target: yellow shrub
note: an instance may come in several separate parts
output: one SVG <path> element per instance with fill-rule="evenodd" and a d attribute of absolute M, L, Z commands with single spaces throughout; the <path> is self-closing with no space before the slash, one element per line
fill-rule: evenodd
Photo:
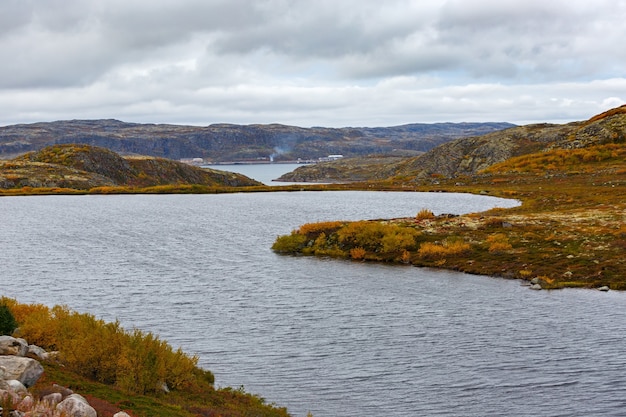
<path fill-rule="evenodd" d="M 342 226 L 343 222 L 339 221 L 327 221 L 329 222 L 306 223 L 299 227 L 297 233 L 305 235 L 322 232 L 334 231 L 335 230 Z"/>
<path fill-rule="evenodd" d="M 361 247 L 357 247 L 350 250 L 350 256 L 351 258 L 357 260 L 363 260 L 366 254 L 366 250 Z"/>
<path fill-rule="evenodd" d="M 434 213 L 430 210 L 426 209 L 422 209 L 417 213 L 416 218 L 418 220 L 431 219 L 435 218 L 435 217 Z"/>
<path fill-rule="evenodd" d="M 501 233 L 498 233 L 487 236 L 486 242 L 489 246 L 488 250 L 492 253 L 504 252 L 512 249 L 512 245 L 509 242 L 508 238 L 505 234 Z"/>
<path fill-rule="evenodd" d="M 131 333 L 124 331 L 118 322 L 107 323 L 88 314 L 74 312 L 63 306 L 56 306 L 51 309 L 41 305 L 21 305 L 13 300 L 7 299 L 6 304 L 13 313 L 20 326 L 20 335 L 30 342 L 50 350 L 58 350 L 60 359 L 66 367 L 82 375 L 103 383 L 114 384 L 125 390 L 135 393 L 144 393 L 158 389 L 157 384 L 167 383 L 170 388 L 177 389 L 193 383 L 197 370 L 197 357 L 189 357 L 180 350 L 175 351 L 166 343 L 150 333 L 135 330 Z"/>
<path fill-rule="evenodd" d="M 442 244 L 432 243 L 428 242 L 422 243 L 418 251 L 418 256 L 424 259 L 437 259 L 454 255 L 459 255 L 468 251 L 471 249 L 470 244 L 459 239 L 448 239 Z"/>

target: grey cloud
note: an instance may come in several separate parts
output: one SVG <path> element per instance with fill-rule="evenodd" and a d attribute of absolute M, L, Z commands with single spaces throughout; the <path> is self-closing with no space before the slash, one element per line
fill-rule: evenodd
<path fill-rule="evenodd" d="M 619 48 L 626 34 L 622 20 L 626 12 L 626 1 L 505 0 L 498 2 L 487 0 L 202 0 L 4 0 L 0 2 L 0 113 L 2 121 L 50 118 L 113 117 L 132 121 L 265 123 L 272 121 L 305 125 L 394 124 L 418 121 L 503 120 L 568 117 L 576 119 L 586 106 L 601 108 L 626 98 L 622 72 L 626 64 L 626 50 Z M 607 87 L 593 80 L 611 80 Z"/>

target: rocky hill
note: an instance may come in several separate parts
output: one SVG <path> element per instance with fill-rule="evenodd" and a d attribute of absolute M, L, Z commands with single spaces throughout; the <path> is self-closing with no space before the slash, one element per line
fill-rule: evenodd
<path fill-rule="evenodd" d="M 387 154 L 400 151 L 412 155 L 427 151 L 444 142 L 458 138 L 483 134 L 511 127 L 510 123 L 459 123 L 413 124 L 393 127 L 375 128 L 303 128 L 278 124 L 254 125 L 215 124 L 204 127 L 157 124 L 144 124 L 126 123 L 115 120 L 74 120 L 44 123 L 24 124 L 0 127 L 0 159 L 12 158 L 20 154 L 55 144 L 78 143 L 107 148 L 123 155 L 136 154 L 174 159 L 191 158 L 202 158 L 215 162 L 269 159 L 281 160 L 315 159 L 332 154 L 341 154 L 349 157 L 383 153 Z"/>
<path fill-rule="evenodd" d="M 611 143 L 618 143 L 626 141 L 626 106 L 622 106 L 593 117 L 586 121 L 563 124 L 535 124 L 516 127 L 479 136 L 458 139 L 443 144 L 421 155 L 392 162 L 373 165 L 364 159 L 353 159 L 301 167 L 279 179 L 283 181 L 308 181 L 312 182 L 376 180 L 393 177 L 401 178 L 456 177 L 464 175 L 472 175 L 493 165 L 517 156 L 556 149 L 576 149 L 598 144 Z M 368 166 L 369 175 L 361 174 L 357 177 L 351 177 L 350 173 L 358 166 Z"/>
<path fill-rule="evenodd" d="M 210 186 L 247 186 L 260 185 L 262 184 L 240 174 L 210 169 L 200 168 L 162 158 L 130 156 L 123 157 L 108 149 L 86 145 L 65 144 L 47 147 L 39 151 L 28 153 L 8 161 L 0 162 L 0 188 L 6 189 L 27 187 L 66 188 L 85 190 L 97 187 L 111 187 L 120 186 L 143 187 L 178 184 L 194 184 Z"/>

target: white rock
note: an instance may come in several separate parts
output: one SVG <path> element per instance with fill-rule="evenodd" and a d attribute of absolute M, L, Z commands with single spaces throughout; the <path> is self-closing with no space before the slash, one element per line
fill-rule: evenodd
<path fill-rule="evenodd" d="M 117 413 L 112 417 L 131 417 L 130 415 L 122 411 Z"/>
<path fill-rule="evenodd" d="M 61 411 L 59 412 L 64 413 L 68 417 L 97 417 L 97 414 L 94 408 L 90 406 L 86 400 L 81 396 L 77 394 L 72 394 L 66 398 L 56 406 L 56 410 Z"/>

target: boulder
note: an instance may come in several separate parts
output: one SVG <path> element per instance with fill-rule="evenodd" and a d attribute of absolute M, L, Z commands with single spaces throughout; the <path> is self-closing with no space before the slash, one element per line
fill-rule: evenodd
<path fill-rule="evenodd" d="M 125 412 L 121 411 L 117 413 L 112 417 L 131 417 L 130 415 Z"/>
<path fill-rule="evenodd" d="M 97 417 L 97 413 L 94 408 L 89 405 L 85 398 L 77 394 L 72 394 L 67 397 L 56 406 L 56 410 L 60 411 L 64 415 L 68 417 Z"/>
<path fill-rule="evenodd" d="M 43 396 L 41 400 L 50 406 L 55 406 L 61 402 L 63 398 L 62 394 L 58 392 L 56 392 Z"/>
<path fill-rule="evenodd" d="M 27 387 L 34 385 L 44 372 L 42 365 L 34 359 L 16 356 L 0 356 L 0 367 L 4 368 L 4 379 L 10 380 L 14 379 L 19 381 Z"/>
<path fill-rule="evenodd" d="M 20 339 L 9 336 L 0 336 L 0 355 L 26 356 L 28 352 L 28 343 L 24 339 Z"/>
<path fill-rule="evenodd" d="M 33 355 L 42 360 L 46 360 L 49 356 L 47 352 L 42 348 L 36 345 L 29 345 L 28 348 L 28 353 Z"/>
<path fill-rule="evenodd" d="M 529 288 L 533 290 L 542 290 L 542 288 L 540 284 L 536 283 L 537 284 L 532 284 Z"/>
<path fill-rule="evenodd" d="M 598 290 L 601 291 L 606 292 L 610 290 L 611 289 L 607 286 L 601 286 L 603 287 L 599 287 Z"/>

